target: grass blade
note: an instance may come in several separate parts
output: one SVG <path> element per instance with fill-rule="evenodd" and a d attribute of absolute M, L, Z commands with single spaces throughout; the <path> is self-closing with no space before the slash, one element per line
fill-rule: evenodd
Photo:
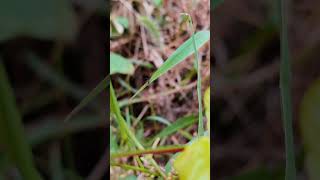
<path fill-rule="evenodd" d="M 0 61 L 0 138 L 1 144 L 5 145 L 6 151 L 11 159 L 14 161 L 24 179 L 41 180 L 40 176 L 36 169 L 34 162 L 31 148 L 27 142 L 21 118 L 16 106 L 13 91 L 10 86 L 2 61 Z"/>
<path fill-rule="evenodd" d="M 66 121 L 65 122 L 69 120 L 77 113 L 83 108 L 90 102 L 98 95 L 109 86 L 109 75 L 108 75 L 84 98 L 83 99 L 72 111 L 66 118 L 64 121 Z"/>
<path fill-rule="evenodd" d="M 169 126 L 164 129 L 152 139 L 160 138 L 171 135 L 172 134 L 178 131 L 183 128 L 187 127 L 192 124 L 196 122 L 197 118 L 194 116 L 186 116 L 188 117 L 184 117 L 177 120 Z"/>
<path fill-rule="evenodd" d="M 295 156 L 294 151 L 293 129 L 292 121 L 293 123 L 292 112 L 291 87 L 291 67 L 289 59 L 290 59 L 289 55 L 288 34 L 288 10 L 289 0 L 282 0 L 281 3 L 281 53 L 280 76 L 280 88 L 281 92 L 282 112 L 282 116 L 284 127 L 285 138 L 286 156 L 286 173 L 285 180 L 295 180 L 296 178 Z"/>
<path fill-rule="evenodd" d="M 193 32 L 192 37 L 194 51 L 195 61 L 197 72 L 197 87 L 198 105 L 198 119 L 199 117 L 198 126 L 198 136 L 202 136 L 204 132 L 203 121 L 202 106 L 201 83 L 202 83 L 201 76 L 201 59 L 199 59 L 197 47 L 195 39 L 195 37 L 194 33 L 192 20 L 190 14 L 189 16 L 189 22 L 190 28 L 191 28 Z"/>
<path fill-rule="evenodd" d="M 149 116 L 145 119 L 153 121 L 157 121 L 164 124 L 168 126 L 172 124 L 166 119 L 162 117 L 158 116 Z"/>
<path fill-rule="evenodd" d="M 138 95 L 141 92 L 150 84 L 156 80 L 161 76 L 181 62 L 194 53 L 193 41 L 192 37 L 191 37 L 180 46 L 160 67 L 156 70 L 148 81 L 130 98 L 132 99 Z M 193 35 L 195 36 L 194 37 L 197 49 L 201 48 L 210 38 L 210 32 L 208 31 L 200 31 Z"/>
<path fill-rule="evenodd" d="M 190 38 L 182 44 L 163 64 L 156 72 L 154 72 L 149 81 L 151 83 L 157 79 L 168 71 L 194 53 L 193 41 L 192 38 Z M 210 32 L 208 31 L 200 31 L 195 34 L 194 35 L 195 43 L 198 49 L 204 45 L 210 38 Z"/>
<path fill-rule="evenodd" d="M 129 129 L 125 120 L 122 116 L 120 110 L 119 104 L 118 104 L 114 89 L 111 82 L 110 83 L 110 109 L 113 114 L 115 114 L 117 123 L 118 123 L 120 127 L 120 131 L 121 131 L 127 135 L 134 143 L 136 147 L 140 150 L 144 150 L 144 148 L 135 136 L 133 132 Z M 166 177 L 165 175 L 152 157 L 148 157 L 148 158 L 150 161 L 150 162 L 157 170 L 161 175 L 162 177 Z"/>
<path fill-rule="evenodd" d="M 119 105 L 118 104 L 114 89 L 111 82 L 110 83 L 110 104 L 111 112 L 117 117 L 115 118 L 120 128 L 120 131 L 122 135 L 122 137 L 126 135 L 132 140 L 137 147 L 137 148 L 141 149 L 145 149 L 144 148 L 137 139 L 133 133 L 129 128 L 125 120 L 121 114 Z"/>

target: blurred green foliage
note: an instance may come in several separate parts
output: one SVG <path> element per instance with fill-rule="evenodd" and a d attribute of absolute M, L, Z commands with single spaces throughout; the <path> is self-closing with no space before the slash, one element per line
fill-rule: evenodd
<path fill-rule="evenodd" d="M 28 36 L 33 38 L 49 40 L 62 40 L 69 41 L 73 40 L 76 34 L 77 30 L 77 26 L 75 14 L 73 10 L 70 2 L 65 0 L 50 0 L 46 1 L 38 0 L 21 1 L 17 0 L 11 0 L 7 1 L 0 1 L 0 13 L 1 11 L 0 22 L 1 26 L 0 31 L 0 42 L 3 41 L 22 36 Z"/>
<path fill-rule="evenodd" d="M 320 123 L 320 79 L 318 79 L 309 87 L 304 96 L 302 103 L 301 102 L 300 117 L 301 133 L 304 146 L 304 150 L 306 154 L 306 158 L 305 160 L 307 169 L 309 174 L 310 180 L 315 180 L 319 179 L 320 175 L 320 145 L 319 141 Z"/>

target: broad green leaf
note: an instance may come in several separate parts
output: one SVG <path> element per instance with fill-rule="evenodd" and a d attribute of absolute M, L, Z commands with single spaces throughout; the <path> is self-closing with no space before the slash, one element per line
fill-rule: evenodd
<path fill-rule="evenodd" d="M 76 34 L 77 28 L 75 13 L 72 7 L 70 2 L 66 0 L 50 0 L 46 1 L 38 0 L 30 0 L 26 1 L 14 0 L 0 1 L 0 13 L 1 11 L 0 22 L 1 26 L 0 31 L 0 42 L 3 41 L 20 36 L 28 36 L 41 39 L 50 40 L 64 40 L 68 41 L 73 40 Z"/>
<path fill-rule="evenodd" d="M 195 116 L 186 116 L 188 117 L 184 117 L 177 120 L 169 126 L 168 126 L 164 129 L 158 134 L 154 137 L 154 139 L 159 137 L 160 138 L 171 135 L 172 134 L 183 128 L 185 128 L 194 123 L 198 120 L 197 119 Z"/>
<path fill-rule="evenodd" d="M 134 72 L 134 67 L 129 59 L 125 58 L 122 56 L 118 54 L 111 52 L 110 53 L 110 74 L 120 73 L 123 74 L 127 74 L 132 75 Z"/>
<path fill-rule="evenodd" d="M 207 128 L 210 134 L 210 87 L 205 91 L 204 98 L 205 113 L 207 120 Z"/>
<path fill-rule="evenodd" d="M 151 17 L 143 16 L 138 16 L 138 19 L 139 23 L 147 29 L 154 41 L 156 43 L 160 46 L 161 46 L 161 34 L 159 26 L 156 22 L 155 20 L 151 19 Z"/>
<path fill-rule="evenodd" d="M 194 53 L 194 49 L 192 39 L 192 37 L 191 37 L 186 41 L 168 58 L 153 74 L 147 83 L 145 83 L 131 99 L 133 98 L 146 88 L 146 87 L 168 71 L 173 68 L 184 60 L 189 56 L 193 54 Z M 201 48 L 210 38 L 210 32 L 208 31 L 200 31 L 195 34 L 194 35 L 197 49 Z"/>
<path fill-rule="evenodd" d="M 35 167 L 31 148 L 27 142 L 21 117 L 17 109 L 14 95 L 11 87 L 2 61 L 0 59 L 0 146 L 4 148 L 6 153 L 15 164 L 20 172 L 23 178 L 26 179 L 40 180 L 41 178 Z"/>
<path fill-rule="evenodd" d="M 302 101 L 300 112 L 300 121 L 302 138 L 306 155 L 306 164 L 309 174 L 310 180 L 317 180 L 320 176 L 320 145 L 319 141 L 320 129 L 320 109 L 319 111 L 320 103 L 320 78 L 314 82 L 314 83 L 306 92 Z"/>
<path fill-rule="evenodd" d="M 210 180 L 210 138 L 206 136 L 203 136 L 196 140 L 191 144 L 186 147 L 183 152 L 180 153 L 176 158 L 173 165 L 178 174 L 180 180 Z"/>

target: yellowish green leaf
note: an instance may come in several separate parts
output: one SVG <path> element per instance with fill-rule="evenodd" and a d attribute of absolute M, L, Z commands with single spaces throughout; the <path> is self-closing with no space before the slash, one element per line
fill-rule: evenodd
<path fill-rule="evenodd" d="M 210 138 L 206 136 L 203 136 L 195 141 L 191 144 L 185 148 L 185 149 L 182 153 L 178 155 L 174 162 L 174 167 L 178 174 L 180 180 L 210 180 Z"/>
<path fill-rule="evenodd" d="M 306 155 L 306 164 L 309 174 L 310 180 L 317 180 L 320 176 L 320 144 L 318 139 L 320 130 L 320 113 L 319 109 L 320 105 L 320 79 L 318 79 L 306 92 L 301 105 L 300 114 L 300 119 L 302 138 Z"/>

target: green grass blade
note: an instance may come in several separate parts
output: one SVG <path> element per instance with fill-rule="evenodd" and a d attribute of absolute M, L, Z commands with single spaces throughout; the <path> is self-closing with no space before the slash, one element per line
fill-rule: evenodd
<path fill-rule="evenodd" d="M 281 92 L 282 112 L 282 116 L 284 128 L 285 137 L 286 157 L 286 173 L 285 180 L 295 180 L 296 178 L 295 156 L 294 151 L 293 126 L 292 113 L 291 86 L 291 70 L 289 49 L 288 40 L 288 10 L 289 0 L 281 0 L 281 52 L 280 75 L 280 88 Z"/>
<path fill-rule="evenodd" d="M 129 91 L 133 93 L 136 93 L 138 91 L 132 87 L 131 86 L 130 84 L 123 80 L 119 77 L 117 79 L 120 85 L 125 88 Z"/>
<path fill-rule="evenodd" d="M 163 65 L 158 68 L 153 74 L 149 80 L 139 89 L 131 99 L 132 99 L 145 89 L 147 86 L 156 80 L 161 76 L 181 62 L 194 53 L 193 41 L 191 37 L 180 46 L 163 64 Z M 210 38 L 210 32 L 208 31 L 200 31 L 193 35 L 195 36 L 194 37 L 197 49 L 201 48 Z"/>
<path fill-rule="evenodd" d="M 162 117 L 158 116 L 149 116 L 145 119 L 153 121 L 157 121 L 164 124 L 168 126 L 172 124 L 166 119 Z"/>
<path fill-rule="evenodd" d="M 120 127 L 120 131 L 121 131 L 127 135 L 134 143 L 136 147 L 140 150 L 144 150 L 144 148 L 138 140 L 134 134 L 127 125 L 127 124 L 124 118 L 122 117 L 115 93 L 114 89 L 111 82 L 110 83 L 110 104 L 111 112 L 116 115 L 116 120 Z M 147 158 L 148 158 L 150 162 L 157 170 L 161 175 L 162 177 L 166 177 L 165 175 L 160 168 L 153 158 L 148 156 Z"/>
<path fill-rule="evenodd" d="M 191 125 L 196 122 L 197 118 L 198 117 L 192 116 L 186 116 L 188 117 L 184 117 L 180 118 L 173 123 L 169 126 L 164 129 L 158 134 L 153 138 L 153 139 L 165 137 L 170 135 L 182 129 Z"/>
<path fill-rule="evenodd" d="M 194 53 L 193 41 L 192 38 L 190 38 L 182 44 L 163 64 L 156 72 L 154 72 L 149 81 L 151 83 L 157 79 L 168 71 Z M 201 48 L 210 38 L 210 32 L 208 31 L 200 31 L 195 34 L 194 35 L 195 43 L 197 47 L 197 49 Z"/>
<path fill-rule="evenodd" d="M 109 86 L 109 75 L 108 75 L 84 98 L 72 111 L 66 118 L 65 121 L 67 121 L 69 120 L 77 113 L 83 108 L 90 102 L 95 98 L 104 90 Z"/>
<path fill-rule="evenodd" d="M 15 98 L 12 92 L 13 92 L 10 86 L 2 61 L 0 61 L 0 142 L 4 145 L 9 156 L 14 162 L 18 168 L 21 173 L 22 177 L 25 179 L 40 180 L 41 178 L 39 174 L 36 169 L 34 162 L 31 148 L 27 142 L 21 118 L 16 106 L 15 102 Z"/>
<path fill-rule="evenodd" d="M 198 136 L 202 136 L 204 132 L 203 120 L 202 107 L 202 103 L 201 86 L 202 82 L 201 73 L 201 59 L 199 59 L 197 47 L 195 39 L 194 31 L 193 33 L 192 36 L 193 47 L 194 49 L 195 63 L 197 71 L 197 87 L 198 105 L 198 119 L 199 117 L 198 126 Z M 189 17 L 190 22 L 189 20 L 190 27 L 192 30 L 193 32 L 193 25 L 192 20 L 190 15 Z"/>
<path fill-rule="evenodd" d="M 139 149 L 144 149 L 144 148 L 127 125 L 127 124 L 125 120 L 121 114 L 119 105 L 118 104 L 114 89 L 111 82 L 110 83 L 110 104 L 111 112 L 117 117 L 115 118 L 120 128 L 120 130 L 122 135 L 126 134 L 134 143 Z"/>

